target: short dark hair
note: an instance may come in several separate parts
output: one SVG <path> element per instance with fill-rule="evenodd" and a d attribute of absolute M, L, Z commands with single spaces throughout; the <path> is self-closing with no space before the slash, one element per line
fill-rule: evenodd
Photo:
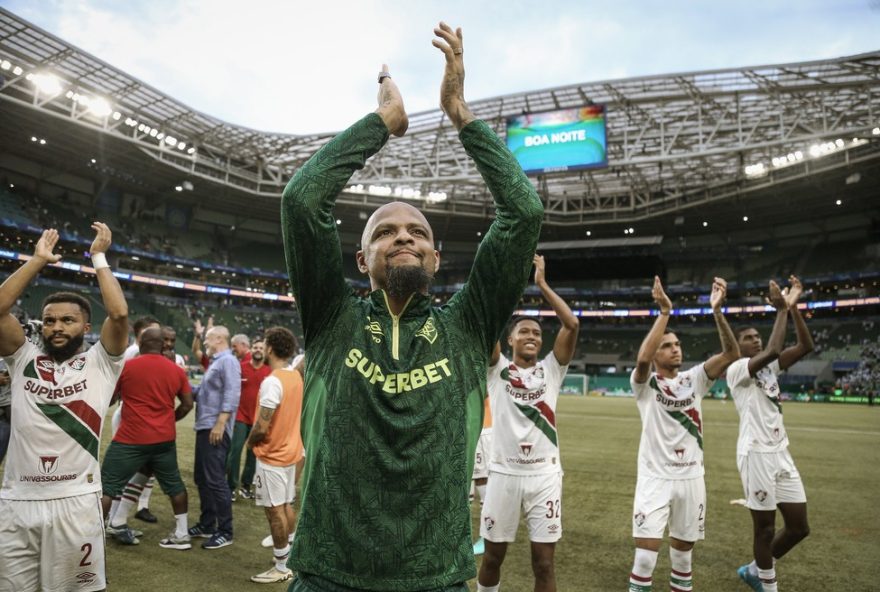
<path fill-rule="evenodd" d="M 535 316 L 519 315 L 513 317 L 509 323 L 507 333 L 508 335 L 512 334 L 516 327 L 520 322 L 529 321 L 536 323 L 543 332 L 543 326 L 540 317 Z"/>
<path fill-rule="evenodd" d="M 743 332 L 750 330 L 758 331 L 756 327 L 749 325 L 742 325 L 744 326 L 739 326 L 734 330 L 735 336 L 738 342 Z"/>
<path fill-rule="evenodd" d="M 265 344 L 272 349 L 274 355 L 280 359 L 290 359 L 293 355 L 298 346 L 296 337 L 290 330 L 283 327 L 271 327 L 265 331 L 264 338 Z"/>
<path fill-rule="evenodd" d="M 47 305 L 57 303 L 70 303 L 78 305 L 82 313 L 84 314 L 86 322 L 90 322 L 91 314 L 91 307 L 87 299 L 79 294 L 72 292 L 56 292 L 46 297 L 42 304 L 41 310 L 45 308 Z"/>

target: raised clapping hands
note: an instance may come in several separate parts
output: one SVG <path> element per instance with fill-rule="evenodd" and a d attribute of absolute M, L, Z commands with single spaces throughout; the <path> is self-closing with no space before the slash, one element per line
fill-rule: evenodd
<path fill-rule="evenodd" d="M 434 34 L 441 39 L 433 39 L 432 44 L 444 53 L 446 60 L 445 69 L 440 92 L 440 106 L 458 131 L 475 119 L 464 99 L 463 83 L 465 75 L 463 60 L 463 38 L 461 28 L 454 29 L 444 22 L 440 22 L 438 27 L 434 28 Z"/>
<path fill-rule="evenodd" d="M 720 311 L 722 305 L 726 297 L 727 283 L 724 279 L 715 276 L 710 297 L 710 304 L 712 309 L 716 312 Z"/>
<path fill-rule="evenodd" d="M 545 261 L 543 256 L 535 254 L 533 258 L 533 264 L 535 267 L 535 283 L 538 284 L 545 282 Z"/>
<path fill-rule="evenodd" d="M 58 243 L 59 237 L 57 230 L 53 229 L 46 229 L 42 234 L 35 247 L 34 257 L 46 264 L 56 263 L 61 260 L 62 256 L 53 253 L 54 249 Z"/>
<path fill-rule="evenodd" d="M 765 300 L 769 305 L 774 307 L 777 311 L 783 310 L 787 310 L 788 306 L 786 296 L 788 292 L 787 288 L 784 294 L 782 290 L 781 292 L 779 285 L 775 281 L 771 280 L 769 283 L 769 293 Z"/>
<path fill-rule="evenodd" d="M 801 295 L 803 294 L 803 287 L 801 281 L 796 276 L 792 275 L 789 278 L 789 284 L 788 293 L 784 296 L 789 309 L 793 309 L 796 308 Z"/>
<path fill-rule="evenodd" d="M 661 313 L 668 314 L 672 308 L 672 302 L 663 289 L 659 276 L 655 276 L 652 291 L 652 297 L 660 309 Z"/>
<path fill-rule="evenodd" d="M 97 232 L 90 249 L 90 253 L 93 255 L 97 253 L 107 253 L 112 242 L 112 234 L 108 226 L 101 222 L 94 222 L 90 227 Z"/>

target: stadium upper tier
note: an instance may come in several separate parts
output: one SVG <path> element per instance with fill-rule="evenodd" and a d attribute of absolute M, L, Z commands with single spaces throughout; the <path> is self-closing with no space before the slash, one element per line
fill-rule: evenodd
<path fill-rule="evenodd" d="M 733 200 L 796 179 L 880 159 L 880 51 L 820 61 L 671 74 L 585 83 L 470 101 L 473 111 L 502 134 L 508 117 L 554 109 L 606 105 L 609 167 L 587 171 L 561 171 L 535 179 L 546 205 L 546 224 L 560 227 L 640 221 L 697 206 Z M 133 151 L 188 179 L 209 181 L 229 190 L 210 193 L 214 207 L 240 208 L 242 195 L 277 197 L 293 172 L 330 138 L 331 134 L 292 135 L 259 131 L 231 124 L 194 109 L 1 8 L 0 97 L 6 115 L 0 133 L 21 132 L 22 126 L 61 119 L 78 126 L 84 146 L 95 143 L 95 133 L 118 141 L 106 145 L 119 153 Z M 455 129 L 438 109 L 411 115 L 409 134 L 393 141 L 357 175 L 338 203 L 362 208 L 387 201 L 389 196 L 418 201 L 426 212 L 481 218 L 490 217 L 492 201 L 474 166 L 457 141 Z M 250 204 L 254 214 L 277 212 L 277 201 L 263 199 Z"/>

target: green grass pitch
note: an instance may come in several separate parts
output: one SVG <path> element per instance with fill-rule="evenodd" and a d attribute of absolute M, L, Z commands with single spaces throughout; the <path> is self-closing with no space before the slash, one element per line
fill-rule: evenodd
<path fill-rule="evenodd" d="M 880 513 L 877 509 L 880 481 L 880 408 L 791 403 L 785 406 L 785 418 L 791 441 L 791 452 L 806 484 L 812 534 L 777 565 L 780 590 L 804 592 L 831 590 L 863 591 L 876 590 L 880 579 Z M 640 424 L 633 399 L 562 397 L 557 414 L 565 474 L 563 500 L 563 537 L 557 546 L 556 569 L 559 591 L 592 592 L 626 590 L 632 558 L 631 512 Z M 146 532 L 139 547 L 124 547 L 109 539 L 107 546 L 109 589 L 135 592 L 163 590 L 219 591 L 258 589 L 286 590 L 286 584 L 262 585 L 249 583 L 249 577 L 270 567 L 272 552 L 258 545 L 269 529 L 262 510 L 242 499 L 234 503 L 235 545 L 215 551 L 201 550 L 198 539 L 191 551 L 162 550 L 156 543 L 174 526 L 169 504 L 157 486 L 151 506 L 160 521 L 158 525 L 135 524 Z M 706 540 L 697 544 L 694 554 L 694 590 L 718 592 L 750 590 L 736 579 L 735 569 L 751 558 L 751 524 L 747 509 L 728 503 L 743 496 L 735 462 L 738 417 L 732 402 L 704 401 L 704 423 L 708 503 Z M 531 571 L 525 529 L 521 527 L 518 541 L 510 546 L 502 572 L 502 591 L 515 592 L 532 590 Z M 192 480 L 193 434 L 189 417 L 179 427 L 178 448 L 182 471 L 190 492 L 190 525 L 198 517 L 198 496 Z M 655 573 L 655 591 L 668 590 L 669 552 L 664 544 Z M 480 511 L 475 506 L 473 523 L 476 530 Z M 105 429 L 105 446 L 110 431 Z"/>

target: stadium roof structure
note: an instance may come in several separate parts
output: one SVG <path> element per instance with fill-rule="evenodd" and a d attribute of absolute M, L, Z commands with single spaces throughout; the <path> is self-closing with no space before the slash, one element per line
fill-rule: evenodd
<path fill-rule="evenodd" d="M 706 204 L 718 204 L 830 171 L 845 171 L 862 162 L 876 170 L 880 158 L 880 51 L 820 61 L 715 70 L 592 82 L 471 101 L 472 111 L 503 135 L 507 116 L 594 104 L 607 105 L 608 168 L 548 174 L 534 179 L 546 209 L 545 226 L 561 228 L 644 221 Z M 277 215 L 277 199 L 289 177 L 332 135 L 320 134 L 293 135 L 259 131 L 228 123 L 196 110 L 7 11 L 0 8 L 0 108 L 4 114 L 0 134 L 19 133 L 29 126 L 65 130 L 67 147 L 79 146 L 84 152 L 97 141 L 136 171 L 146 168 L 155 177 L 211 182 L 212 208 L 241 212 L 243 198 L 253 196 L 246 209 L 255 215 Z M 354 179 L 338 201 L 343 207 L 372 208 L 395 197 L 412 200 L 428 214 L 485 220 L 493 215 L 492 199 L 459 142 L 456 131 L 440 110 L 411 114 L 408 135 L 391 141 Z"/>

